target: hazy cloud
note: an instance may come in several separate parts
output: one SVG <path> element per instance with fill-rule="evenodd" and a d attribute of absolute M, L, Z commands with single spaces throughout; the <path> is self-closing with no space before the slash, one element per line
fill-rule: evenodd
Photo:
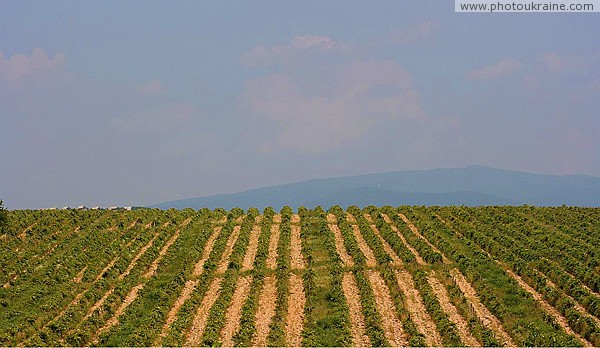
<path fill-rule="evenodd" d="M 63 69 L 66 61 L 64 54 L 56 54 L 51 60 L 47 53 L 42 48 L 34 48 L 30 57 L 25 54 L 16 54 L 9 58 L 5 58 L 3 52 L 0 51 L 0 76 L 8 80 L 17 80 L 37 70 L 54 70 Z"/>
<path fill-rule="evenodd" d="M 292 57 L 300 52 L 308 50 L 322 51 L 329 50 L 340 50 L 344 48 L 344 45 L 337 42 L 328 36 L 305 35 L 295 36 L 288 44 L 282 45 L 276 45 L 269 47 L 261 44 L 256 46 L 251 50 L 243 54 L 241 58 L 242 63 L 249 66 L 268 66 L 278 64 L 284 64 Z"/>
<path fill-rule="evenodd" d="M 120 118 L 113 120 L 113 124 L 119 132 L 125 134 L 151 131 L 152 132 L 171 130 L 185 122 L 194 114 L 194 110 L 190 104 L 184 103 L 167 108 L 150 111 L 143 111 L 137 112 L 132 116 L 128 118 Z"/>
<path fill-rule="evenodd" d="M 162 93 L 162 89 L 163 89 L 161 81 L 157 80 L 150 80 L 152 81 L 145 82 L 137 86 L 137 90 L 141 93 L 147 95 L 157 95 L 161 93 Z"/>
<path fill-rule="evenodd" d="M 248 108 L 259 117 L 256 123 L 260 124 L 264 122 L 275 125 L 275 134 L 265 134 L 267 140 L 260 145 L 261 151 L 273 151 L 280 149 L 303 154 L 318 154 L 330 152 L 361 140 L 370 132 L 373 126 L 386 122 L 406 122 L 423 119 L 427 116 L 420 106 L 419 94 L 414 87 L 410 73 L 393 61 L 386 60 L 370 61 L 361 61 L 357 60 L 332 65 L 315 73 L 308 72 L 304 73 L 303 69 L 312 69 L 308 66 L 283 73 L 267 75 L 248 81 L 244 93 L 244 100 Z"/>
<path fill-rule="evenodd" d="M 510 74 L 516 71 L 520 67 L 520 63 L 515 60 L 511 58 L 506 58 L 492 65 L 479 68 L 472 69 L 466 73 L 466 77 L 471 80 L 484 80 L 493 79 L 505 76 Z"/>
<path fill-rule="evenodd" d="M 422 42 L 429 39 L 432 35 L 435 29 L 435 25 L 433 21 L 427 21 L 418 24 L 412 28 L 404 31 L 396 31 L 390 32 L 387 36 L 390 43 L 397 44 L 408 44 Z"/>

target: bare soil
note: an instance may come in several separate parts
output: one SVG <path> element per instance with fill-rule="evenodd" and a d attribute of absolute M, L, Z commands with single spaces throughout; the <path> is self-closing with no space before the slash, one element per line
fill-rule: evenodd
<path fill-rule="evenodd" d="M 450 262 L 442 252 L 435 246 L 431 243 L 422 235 L 420 233 L 417 228 L 404 214 L 400 213 L 398 213 L 398 214 L 401 218 L 408 226 L 413 233 L 431 247 L 434 251 L 442 256 L 443 263 L 447 264 L 451 263 Z"/>
<path fill-rule="evenodd" d="M 232 233 L 229 237 L 227 241 L 226 247 L 219 264 L 217 271 L 218 273 L 223 274 L 227 270 L 229 262 L 229 258 L 231 255 L 236 241 L 239 236 L 241 228 L 241 225 L 236 225 Z"/>
<path fill-rule="evenodd" d="M 259 347 L 266 347 L 270 324 L 275 313 L 277 293 L 276 280 L 275 276 L 268 276 L 264 278 L 264 284 L 259 299 L 255 325 L 256 329 L 256 333 L 252 345 Z"/>
<path fill-rule="evenodd" d="M 242 265 L 242 271 L 247 271 L 252 269 L 255 257 L 257 252 L 258 246 L 259 237 L 261 232 L 261 227 L 259 224 L 255 224 L 250 234 L 249 243 Z"/>
<path fill-rule="evenodd" d="M 210 310 L 218 297 L 223 278 L 218 277 L 213 280 L 202 301 L 198 308 L 192 323 L 190 330 L 187 335 L 185 346 L 189 346 L 196 347 L 200 345 L 200 341 L 202 337 L 210 311 Z"/>
<path fill-rule="evenodd" d="M 370 226 L 374 233 L 379 239 L 383 246 L 385 251 L 389 255 L 392 260 L 392 265 L 397 267 L 401 267 L 403 264 L 402 260 L 401 260 L 395 252 L 387 242 L 381 235 L 376 225 L 372 224 Z"/>
<path fill-rule="evenodd" d="M 377 267 L 377 261 L 372 250 L 368 245 L 362 235 L 359 227 L 356 223 L 355 219 L 352 215 L 348 213 L 347 216 L 348 221 L 351 222 L 353 233 L 357 241 L 359 247 L 366 259 L 366 263 L 368 267 Z"/>
<path fill-rule="evenodd" d="M 177 314 L 183 305 L 190 297 L 192 293 L 198 284 L 198 280 L 188 280 L 185 285 L 180 295 L 177 299 L 169 311 L 165 322 L 162 328 L 161 332 L 155 341 L 153 345 L 156 346 L 160 346 L 163 338 L 164 339 L 170 331 L 170 327 L 177 318 Z"/>
<path fill-rule="evenodd" d="M 144 287 L 145 283 L 140 283 L 131 290 L 126 297 L 123 302 L 116 311 L 112 317 L 108 320 L 104 326 L 97 331 L 92 341 L 93 344 L 98 344 L 100 335 L 109 330 L 118 323 L 119 318 L 125 311 L 130 304 L 134 302 L 137 297 L 140 290 Z"/>
<path fill-rule="evenodd" d="M 102 298 L 99 299 L 90 309 L 86 315 L 82 320 L 82 322 L 87 320 L 96 310 L 99 310 L 106 300 L 114 291 L 114 287 L 105 292 L 105 293 Z"/>
<path fill-rule="evenodd" d="M 516 346 L 510 337 L 506 332 L 497 318 L 481 303 L 475 290 L 458 269 L 455 268 L 449 271 L 458 286 L 461 290 L 471 305 L 480 321 L 488 328 L 493 331 L 497 339 L 501 341 L 506 346 L 514 347 Z"/>
<path fill-rule="evenodd" d="M 215 227 L 213 232 L 207 241 L 205 246 L 200 260 L 195 264 L 194 270 L 192 275 L 197 277 L 203 273 L 204 269 L 204 264 L 208 259 L 213 249 L 216 240 L 222 229 L 222 226 Z"/>
<path fill-rule="evenodd" d="M 397 313 L 388 288 L 383 279 L 379 274 L 379 273 L 373 270 L 366 270 L 365 273 L 370 283 L 373 290 L 377 309 L 381 317 L 385 337 L 391 346 L 402 347 L 408 346 L 405 333 L 403 331 L 402 325 L 396 314 Z"/>
<path fill-rule="evenodd" d="M 425 265 L 427 264 L 422 258 L 418 252 L 409 244 L 403 235 L 394 224 L 387 214 L 382 214 L 386 223 L 388 223 L 391 228 L 399 237 L 402 241 L 406 248 L 414 255 L 416 262 L 420 265 Z"/>
<path fill-rule="evenodd" d="M 288 310 L 286 324 L 286 344 L 290 347 L 298 347 L 301 345 L 304 314 L 304 309 L 306 300 L 303 285 L 303 281 L 301 276 L 294 274 L 290 275 L 290 292 L 288 300 Z"/>
<path fill-rule="evenodd" d="M 269 243 L 268 254 L 266 261 L 267 268 L 274 270 L 277 266 L 277 248 L 279 240 L 280 232 L 280 228 L 281 216 L 276 214 L 273 220 L 274 222 L 271 226 L 271 231 Z M 275 222 L 275 217 L 279 216 L 279 222 Z"/>
<path fill-rule="evenodd" d="M 293 214 L 290 221 L 292 224 L 296 224 L 300 223 L 300 216 L 297 214 Z"/>
<path fill-rule="evenodd" d="M 148 270 L 144 275 L 145 278 L 149 278 L 153 276 L 158 268 L 161 262 L 171 245 L 176 241 L 180 234 L 180 230 L 177 230 L 174 234 L 167 242 L 159 252 L 159 253 L 158 257 L 154 260 Z"/>
<path fill-rule="evenodd" d="M 135 266 L 137 262 L 146 251 L 151 247 L 158 236 L 159 232 L 157 231 L 149 242 L 143 247 L 142 248 L 130 263 L 127 268 L 118 278 L 119 280 L 123 280 L 131 271 Z"/>
<path fill-rule="evenodd" d="M 334 236 L 336 250 L 341 259 L 346 267 L 350 267 L 354 266 L 354 262 L 350 256 L 347 252 L 345 248 L 342 235 L 338 225 L 329 223 L 328 225 Z"/>
<path fill-rule="evenodd" d="M 480 346 L 481 344 L 474 338 L 469 329 L 468 324 L 460 314 L 455 306 L 451 302 L 445 287 L 436 277 L 434 270 L 427 276 L 427 280 L 440 304 L 440 305 L 449 318 L 456 326 L 457 332 L 462 342 L 466 346 Z"/>
<path fill-rule="evenodd" d="M 234 343 L 232 339 L 235 334 L 239 329 L 242 307 L 249 292 L 252 281 L 252 276 L 238 278 L 235 291 L 232 298 L 232 301 L 226 313 L 224 326 L 221 331 L 220 338 L 223 347 L 233 347 Z"/>
<path fill-rule="evenodd" d="M 369 337 L 366 334 L 364 319 L 361 305 L 359 291 L 354 276 L 350 271 L 343 274 L 342 284 L 342 288 L 348 304 L 352 337 L 352 346 L 357 347 L 370 347 L 371 345 Z"/>
<path fill-rule="evenodd" d="M 415 288 L 412 276 L 406 270 L 398 270 L 395 272 L 398 285 L 404 294 L 406 299 L 407 308 L 412 319 L 421 333 L 424 334 L 427 345 L 437 347 L 442 345 L 442 340 L 436 328 L 423 303 L 423 301 L 417 289 Z"/>
<path fill-rule="evenodd" d="M 517 282 L 521 288 L 530 294 L 538 304 L 539 306 L 543 308 L 545 312 L 549 314 L 567 334 L 577 337 L 586 347 L 593 347 L 593 345 L 570 328 L 566 319 L 553 307 L 544 300 L 541 294 L 540 294 L 534 289 L 530 286 L 518 275 L 511 270 L 507 268 L 505 268 L 506 273 Z"/>
<path fill-rule="evenodd" d="M 73 280 L 73 282 L 77 283 L 81 283 L 84 274 L 87 269 L 87 266 L 86 266 L 82 269 L 81 269 Z"/>
<path fill-rule="evenodd" d="M 305 269 L 305 262 L 301 250 L 301 238 L 300 240 L 301 227 L 298 225 L 291 225 L 290 245 L 291 249 L 290 248 L 291 268 L 294 269 Z"/>

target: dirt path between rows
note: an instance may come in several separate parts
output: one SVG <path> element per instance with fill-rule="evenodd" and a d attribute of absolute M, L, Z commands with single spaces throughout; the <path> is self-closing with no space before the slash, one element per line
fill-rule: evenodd
<path fill-rule="evenodd" d="M 570 328 L 566 319 L 553 307 L 544 300 L 541 294 L 540 294 L 534 289 L 530 286 L 519 276 L 511 270 L 504 266 L 504 269 L 510 277 L 514 279 L 519 285 L 522 289 L 529 293 L 538 304 L 543 308 L 545 312 L 549 314 L 564 331 L 568 334 L 574 336 L 578 339 L 587 347 L 593 347 L 593 345 Z"/>
<path fill-rule="evenodd" d="M 271 226 L 268 254 L 266 261 L 267 268 L 272 270 L 276 269 L 277 265 L 277 250 L 280 234 L 280 228 L 281 216 L 276 214 L 273 219 L 273 223 Z M 279 220 L 274 218 L 279 216 Z M 279 222 L 275 221 L 278 220 Z"/>
<path fill-rule="evenodd" d="M 219 265 L 217 269 L 217 273 L 222 274 L 228 269 L 229 259 L 233 251 L 234 246 L 240 233 L 241 227 L 240 225 L 236 225 L 232 233 L 229 237 L 227 241 L 226 247 L 221 259 Z"/>
<path fill-rule="evenodd" d="M 76 283 L 81 283 L 82 280 L 85 272 L 86 271 L 88 266 L 85 266 L 84 268 L 80 270 L 76 276 L 76 277 L 73 278 L 73 282 Z"/>
<path fill-rule="evenodd" d="M 456 326 L 457 332 L 462 342 L 466 346 L 470 346 L 472 347 L 481 345 L 473 336 L 470 332 L 468 324 L 465 320 L 459 313 L 456 307 L 451 302 L 446 289 L 442 283 L 437 279 L 434 271 L 431 271 L 427 278 L 427 280 L 440 304 L 440 305 L 449 318 Z"/>
<path fill-rule="evenodd" d="M 569 299 L 574 304 L 574 308 L 583 315 L 590 318 L 595 321 L 597 326 L 600 327 L 600 319 L 587 312 L 587 310 L 572 297 L 563 292 L 561 295 Z M 546 280 L 547 285 L 555 289 L 558 289 L 556 285 L 551 280 L 547 278 L 547 276 L 542 273 L 538 271 L 539 274 L 543 276 Z"/>
<path fill-rule="evenodd" d="M 297 214 L 293 214 L 291 217 L 290 221 L 292 224 L 296 224 L 300 223 L 301 219 L 299 215 Z"/>
<path fill-rule="evenodd" d="M 429 315 L 423 303 L 423 301 L 417 289 L 415 288 L 412 276 L 406 270 L 396 270 L 395 273 L 398 285 L 404 294 L 406 299 L 406 305 L 411 317 L 418 329 L 425 337 L 426 342 L 428 346 L 438 347 L 442 345 L 442 340 L 437 330 L 433 321 Z"/>
<path fill-rule="evenodd" d="M 267 338 L 269 333 L 269 329 L 272 319 L 275 314 L 277 294 L 276 279 L 274 276 L 268 276 L 264 278 L 264 282 L 262 290 L 261 289 L 256 316 L 256 321 L 255 323 L 256 333 L 252 345 L 258 347 L 267 347 Z"/>
<path fill-rule="evenodd" d="M 295 274 L 291 274 L 290 279 L 290 292 L 288 300 L 288 308 L 286 324 L 286 345 L 289 347 L 299 347 L 302 342 L 302 334 L 304 314 L 304 309 L 306 300 L 304 290 L 302 277 Z"/>
<path fill-rule="evenodd" d="M 200 260 L 195 264 L 194 269 L 192 276 L 198 277 L 203 273 L 204 269 L 204 264 L 208 259 L 214 247 L 214 243 L 222 230 L 222 226 L 216 226 L 213 231 L 213 232 L 207 241 L 205 246 Z"/>
<path fill-rule="evenodd" d="M 475 290 L 458 269 L 455 268 L 449 271 L 457 285 L 461 290 L 471 305 L 480 321 L 488 328 L 493 331 L 497 339 L 505 346 L 516 347 L 509 335 L 507 334 L 499 320 L 481 303 Z"/>
<path fill-rule="evenodd" d="M 392 300 L 389 290 L 382 277 L 375 270 L 366 270 L 365 273 L 371 285 L 373 291 L 378 313 L 380 314 L 385 337 L 391 346 L 398 347 L 403 347 L 408 346 L 408 343 L 400 321 L 397 317 L 396 308 Z"/>
<path fill-rule="evenodd" d="M 357 347 L 370 347 L 371 345 L 369 337 L 366 334 L 365 324 L 360 301 L 359 289 L 358 288 L 354 276 L 350 271 L 343 274 L 342 287 L 349 309 L 352 339 L 352 346 Z"/>
<path fill-rule="evenodd" d="M 171 326 L 177 318 L 177 315 L 180 309 L 183 305 L 191 296 L 199 281 L 196 279 L 187 281 L 179 296 L 169 311 L 164 325 L 163 326 L 161 332 L 153 344 L 155 346 L 160 346 L 163 339 L 168 335 Z M 194 277 L 200 276 L 204 270 L 204 264 L 208 259 L 213 249 L 216 240 L 222 229 L 222 226 L 216 226 L 205 244 L 201 258 L 195 265 L 192 275 Z"/>
<path fill-rule="evenodd" d="M 290 257 L 291 261 L 290 265 L 292 269 L 305 269 L 305 263 L 304 258 L 301 251 L 302 250 L 301 241 L 301 227 L 298 225 L 291 225 L 290 244 Z"/>
<path fill-rule="evenodd" d="M 110 289 L 103 295 L 103 297 L 98 300 L 90 309 L 87 314 L 83 317 L 82 322 L 87 320 L 96 310 L 99 310 L 108 297 L 114 292 L 114 287 Z"/>
<path fill-rule="evenodd" d="M 372 224 L 371 223 L 370 227 L 374 233 L 379 239 L 382 244 L 384 249 L 388 255 L 389 255 L 392 260 L 392 265 L 397 267 L 401 267 L 403 266 L 403 262 L 402 261 L 391 247 L 387 242 L 382 236 L 376 225 Z"/>
<path fill-rule="evenodd" d="M 137 297 L 140 290 L 144 287 L 145 283 L 140 283 L 131 290 L 126 297 L 123 302 L 119 307 L 111 318 L 106 322 L 104 326 L 99 329 L 92 340 L 92 344 L 98 344 L 100 335 L 109 330 L 118 323 L 119 318 L 125 311 L 129 305 L 135 301 Z"/>
<path fill-rule="evenodd" d="M 119 275 L 118 279 L 123 280 L 131 271 L 135 266 L 137 262 L 153 244 L 156 239 L 159 235 L 159 231 L 157 231 L 149 242 L 143 247 L 142 248 L 130 263 L 127 268 L 123 273 Z"/>
<path fill-rule="evenodd" d="M 356 223 L 356 219 L 354 218 L 352 214 L 348 213 L 347 215 L 347 219 L 350 223 L 359 248 L 365 257 L 367 266 L 370 267 L 377 267 L 377 261 L 372 250 L 367 243 L 363 237 L 359 227 Z"/>
<path fill-rule="evenodd" d="M 409 228 L 415 235 L 421 239 L 427 244 L 437 253 L 441 255 L 444 264 L 449 264 L 450 262 L 444 254 L 435 246 L 431 243 L 422 235 L 420 233 L 417 228 L 404 214 L 400 213 L 398 213 L 398 217 L 399 215 L 403 221 L 407 224 Z"/>
<path fill-rule="evenodd" d="M 157 258 L 153 261 L 147 272 L 143 275 L 145 278 L 149 278 L 155 275 L 156 271 L 158 268 L 161 262 L 171 245 L 174 244 L 180 235 L 180 230 L 177 230 L 174 234 L 163 247 L 159 252 L 159 254 Z"/>
<path fill-rule="evenodd" d="M 393 231 L 397 234 L 405 246 L 414 256 L 417 263 L 417 264 L 421 265 L 425 265 L 427 264 L 422 258 L 418 252 L 409 244 L 403 235 L 399 230 L 394 224 L 390 217 L 386 214 L 382 214 L 386 223 L 388 223 L 388 224 Z"/>
<path fill-rule="evenodd" d="M 336 250 L 338 254 L 343 262 L 345 267 L 350 267 L 354 266 L 354 262 L 348 253 L 344 245 L 343 237 L 339 228 L 338 224 L 328 224 L 329 229 L 331 230 L 334 236 Z"/>
<path fill-rule="evenodd" d="M 252 269 L 257 251 L 258 247 L 259 238 L 261 231 L 261 227 L 259 224 L 255 224 L 250 234 L 249 242 L 245 256 L 242 265 L 242 271 L 247 271 Z"/>
<path fill-rule="evenodd" d="M 232 339 L 239 329 L 242 307 L 248 295 L 252 281 L 252 276 L 238 278 L 235 291 L 232 298 L 232 301 L 226 313 L 224 326 L 221 331 L 220 338 L 223 347 L 233 347 L 234 343 Z"/>
<path fill-rule="evenodd" d="M 198 283 L 198 280 L 188 280 L 183 288 L 181 293 L 169 311 L 167 315 L 166 321 L 159 335 L 155 341 L 153 345 L 157 347 L 161 345 L 162 340 L 168 335 L 171 326 L 177 318 L 177 314 L 185 302 L 190 298 Z"/>
<path fill-rule="evenodd" d="M 185 346 L 192 347 L 196 347 L 200 345 L 200 341 L 202 337 L 210 311 L 217 299 L 220 291 L 223 278 L 215 278 L 211 283 L 206 293 L 195 314 L 190 330 L 187 335 Z"/>

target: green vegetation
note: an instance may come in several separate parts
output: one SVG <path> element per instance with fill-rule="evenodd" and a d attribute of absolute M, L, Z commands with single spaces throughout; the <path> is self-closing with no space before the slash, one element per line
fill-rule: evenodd
<path fill-rule="evenodd" d="M 222 279 L 197 342 L 202 345 L 219 345 L 240 277 L 252 277 L 247 294 L 238 307 L 240 320 L 231 339 L 236 346 L 251 346 L 258 334 L 256 320 L 265 278 L 275 279 L 276 293 L 270 300 L 275 314 L 262 324 L 267 346 L 285 346 L 292 316 L 288 306 L 296 299 L 290 295 L 290 275 L 301 276 L 305 300 L 301 336 L 303 346 L 352 346 L 356 337 L 356 315 L 361 316 L 363 336 L 374 346 L 390 345 L 390 318 L 401 324 L 404 342 L 411 346 L 426 346 L 433 329 L 444 346 L 461 346 L 465 328 L 453 321 L 458 313 L 468 333 L 483 346 L 506 345 L 500 330 L 517 346 L 600 346 L 600 208 L 476 207 L 365 207 L 298 208 L 299 221 L 290 207 L 284 207 L 279 213 L 268 207 L 262 213 L 255 209 L 177 210 L 142 209 L 133 211 L 84 210 L 6 211 L 0 204 L 0 346 L 153 346 L 167 322 L 169 328 L 159 342 L 166 346 L 184 346 L 192 334 L 190 330 L 213 281 Z M 297 267 L 291 262 L 293 242 L 298 226 L 304 267 Z M 350 314 L 349 298 L 343 285 L 344 276 L 355 279 L 354 318 Z M 420 301 L 432 323 L 427 330 L 410 305 Z M 242 267 L 251 242 L 258 244 L 251 268 Z M 442 287 L 455 311 L 453 317 L 438 296 Z M 273 224 L 279 224 L 279 238 L 272 251 L 270 245 Z M 482 316 L 473 303 L 479 303 L 500 326 L 490 325 L 490 319 Z M 389 309 L 383 310 L 376 294 L 389 293 Z M 340 254 L 341 247 L 350 257 L 353 265 L 347 267 Z M 464 278 L 476 296 L 466 291 L 457 274 Z M 182 294 L 191 281 L 195 286 L 184 299 Z M 196 263 L 204 257 L 202 273 L 195 270 Z M 250 237 L 260 215 L 258 234 Z M 335 236 L 330 224 L 339 226 L 339 238 Z M 383 279 L 374 290 L 373 277 Z M 179 300 L 175 317 L 167 319 Z M 403 262 L 394 264 L 391 253 L 396 255 Z M 328 214 L 333 214 L 338 220 L 328 222 Z M 277 266 L 267 266 L 270 256 Z M 398 274 L 409 280 L 401 283 Z"/>

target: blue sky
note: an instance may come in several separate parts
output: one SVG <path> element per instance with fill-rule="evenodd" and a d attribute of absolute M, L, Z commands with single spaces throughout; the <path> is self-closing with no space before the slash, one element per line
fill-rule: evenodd
<path fill-rule="evenodd" d="M 600 176 L 600 15 L 596 13 L 496 13 L 454 13 L 454 1 L 266 1 L 244 2 L 191 1 L 166 2 L 142 1 L 0 1 L 0 144 L 1 148 L 0 197 L 10 209 L 87 205 L 138 205 L 318 178 L 398 170 L 465 166 L 474 164 L 551 174 L 583 174 Z"/>

